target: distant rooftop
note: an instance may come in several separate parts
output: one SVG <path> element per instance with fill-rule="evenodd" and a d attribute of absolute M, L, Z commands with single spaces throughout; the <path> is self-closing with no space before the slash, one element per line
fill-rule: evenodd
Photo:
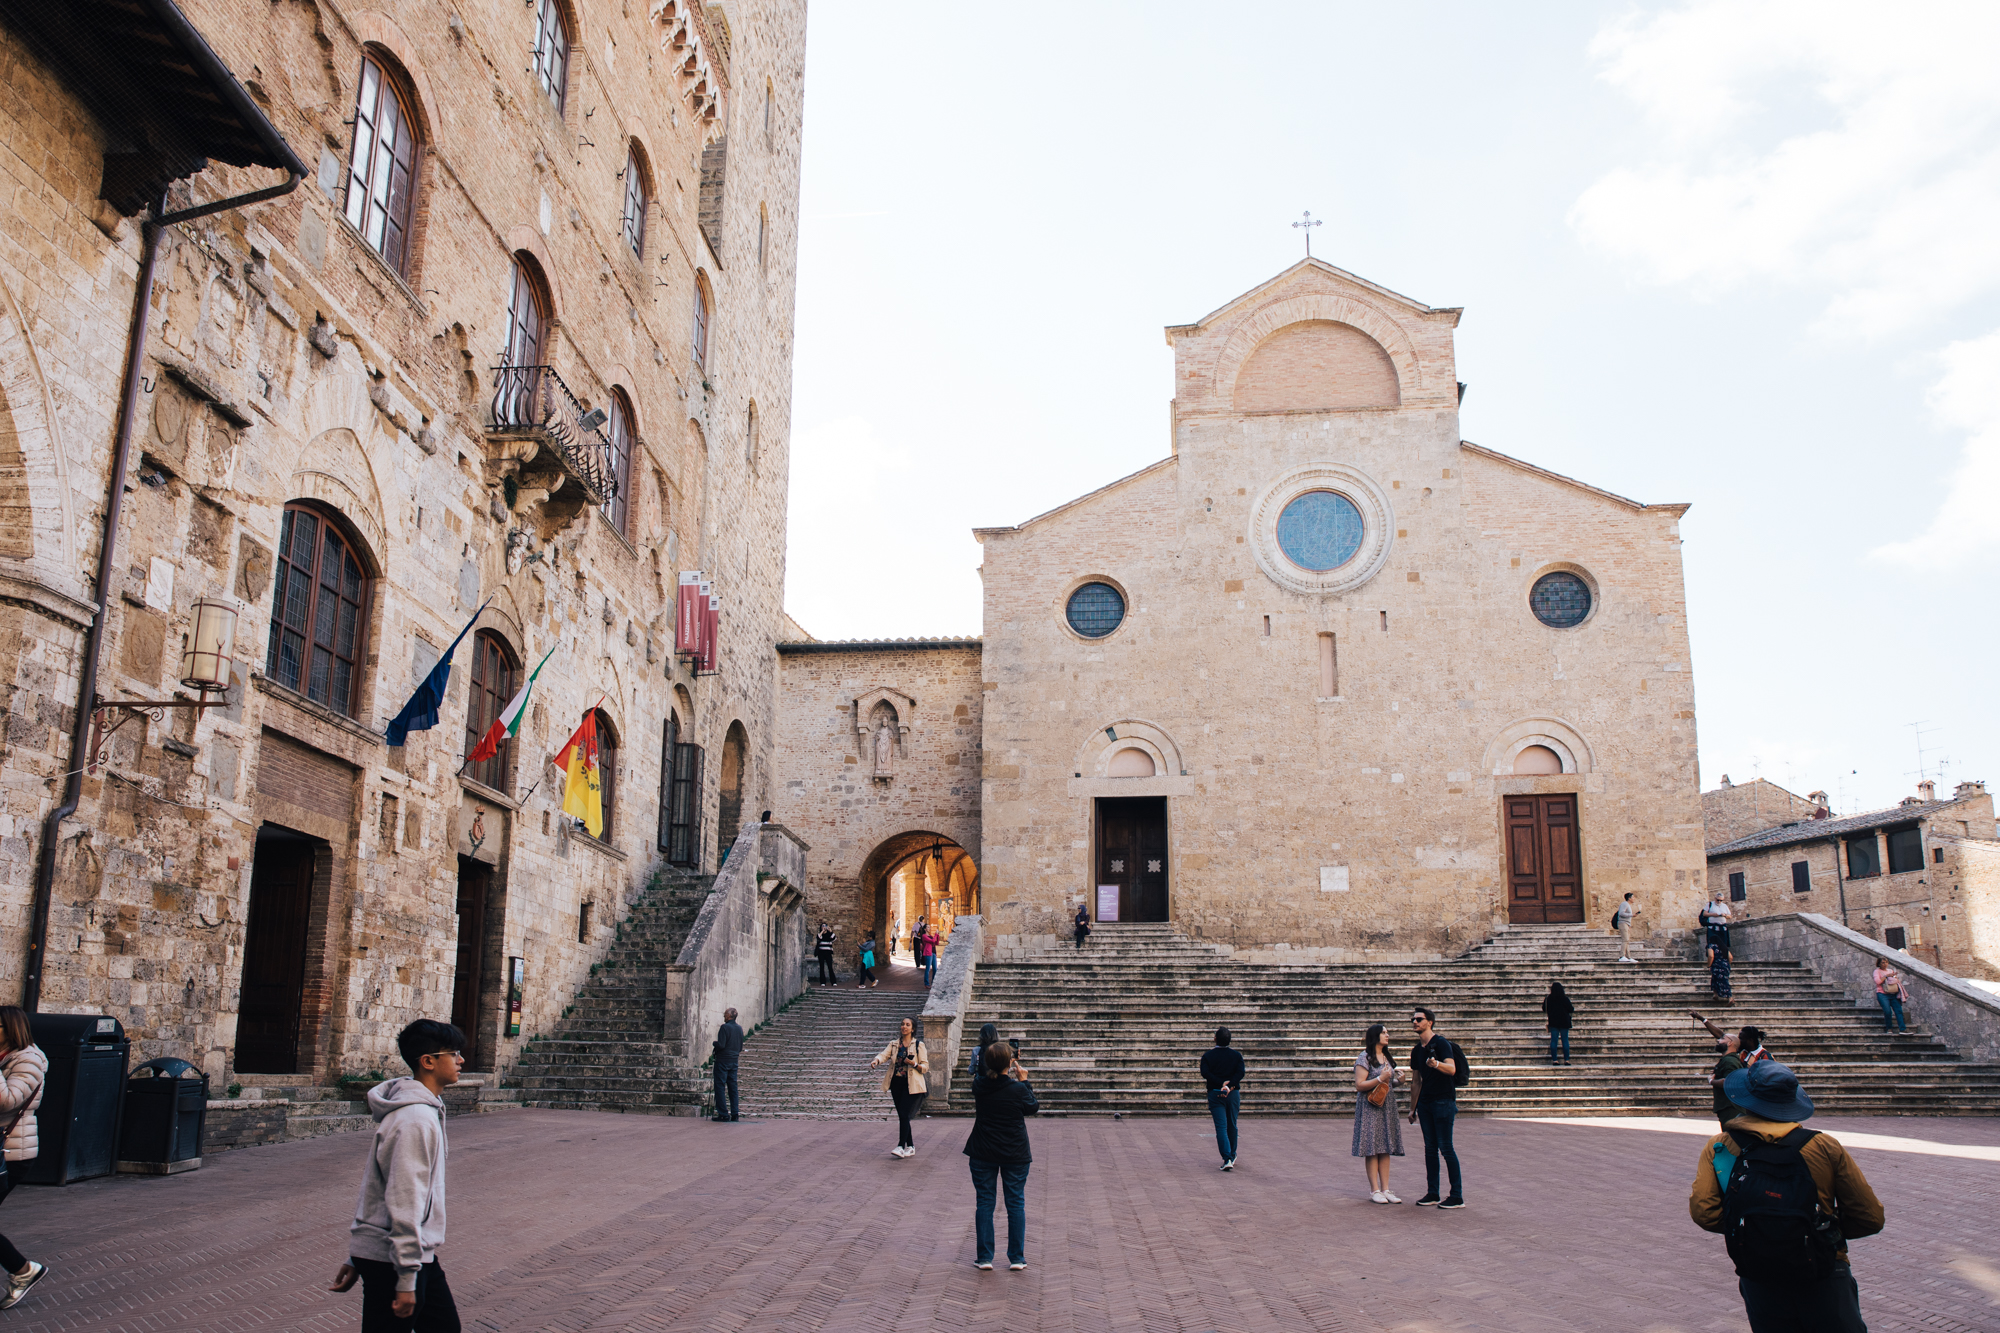
<path fill-rule="evenodd" d="M 780 654 L 805 654 L 838 652 L 976 648 L 982 645 L 982 636 L 949 636 L 945 637 L 823 641 L 813 640 L 780 642 L 775 646 Z"/>
<path fill-rule="evenodd" d="M 1769 829 L 1709 848 L 1706 853 L 1711 859 L 1749 851 L 1801 844 L 1915 822 L 1960 802 L 1953 798 L 1928 802 L 1916 802 L 1849 817 L 1806 820 Z"/>

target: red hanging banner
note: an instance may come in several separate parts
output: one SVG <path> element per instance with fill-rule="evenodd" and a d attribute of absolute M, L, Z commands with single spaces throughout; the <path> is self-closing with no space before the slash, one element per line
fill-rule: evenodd
<path fill-rule="evenodd" d="M 703 625 L 702 604 L 698 599 L 702 578 L 701 571 L 684 571 L 679 574 L 676 605 L 675 653 L 679 656 L 698 656 L 700 649 L 699 642 Z"/>
<path fill-rule="evenodd" d="M 710 596 L 707 601 L 705 644 L 702 671 L 706 673 L 714 673 L 717 669 L 719 650 L 719 625 L 721 602 L 719 598 Z"/>

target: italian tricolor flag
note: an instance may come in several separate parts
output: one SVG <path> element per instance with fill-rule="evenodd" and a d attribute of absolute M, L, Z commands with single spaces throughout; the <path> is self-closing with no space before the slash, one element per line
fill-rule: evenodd
<path fill-rule="evenodd" d="M 527 700 L 542 667 L 556 649 L 552 646 L 516 695 L 489 727 L 467 759 L 468 765 L 492 758 L 504 741 L 518 735 Z"/>

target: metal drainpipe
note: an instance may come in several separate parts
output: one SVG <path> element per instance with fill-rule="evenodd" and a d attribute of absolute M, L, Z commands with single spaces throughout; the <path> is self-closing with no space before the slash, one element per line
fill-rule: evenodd
<path fill-rule="evenodd" d="M 165 226 L 291 193 L 304 177 L 290 170 L 286 183 L 174 212 L 166 212 L 164 195 L 152 210 L 153 218 L 143 225 L 142 259 L 129 342 L 104 528 L 97 570 L 94 616 L 86 635 L 73 728 L 63 801 L 44 818 L 38 855 L 21 1007 L 31 1013 L 38 1010 L 44 973 L 47 931 L 60 826 L 79 806 L 93 722 L 96 684 L 138 402 L 159 244 Z"/>
<path fill-rule="evenodd" d="M 1839 897 L 1842 926 L 1848 929 L 1848 911 L 1845 896 L 1845 882 L 1841 866 L 1841 839 L 1837 835 L 1830 839 L 1833 850 L 1833 859 Z"/>

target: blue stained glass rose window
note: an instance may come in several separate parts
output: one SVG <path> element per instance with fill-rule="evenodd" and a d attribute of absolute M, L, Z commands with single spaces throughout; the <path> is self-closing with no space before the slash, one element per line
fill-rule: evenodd
<path fill-rule="evenodd" d="M 1277 522 L 1276 536 L 1279 547 L 1294 564 L 1311 572 L 1325 572 L 1338 568 L 1353 558 L 1362 544 L 1364 529 L 1361 513 L 1350 499 L 1334 491 L 1315 490 L 1299 495 L 1285 506 Z"/>
<path fill-rule="evenodd" d="M 1590 614 L 1592 599 L 1588 584 L 1576 574 L 1558 571 L 1545 575 L 1536 581 L 1530 593 L 1531 610 L 1544 625 L 1556 628 L 1568 628 L 1579 624 Z"/>
<path fill-rule="evenodd" d="M 1071 594 L 1066 607 L 1066 619 L 1071 628 L 1081 636 L 1094 639 L 1108 636 L 1120 626 L 1125 612 L 1125 602 L 1118 590 L 1105 583 L 1093 582 L 1082 585 Z"/>

